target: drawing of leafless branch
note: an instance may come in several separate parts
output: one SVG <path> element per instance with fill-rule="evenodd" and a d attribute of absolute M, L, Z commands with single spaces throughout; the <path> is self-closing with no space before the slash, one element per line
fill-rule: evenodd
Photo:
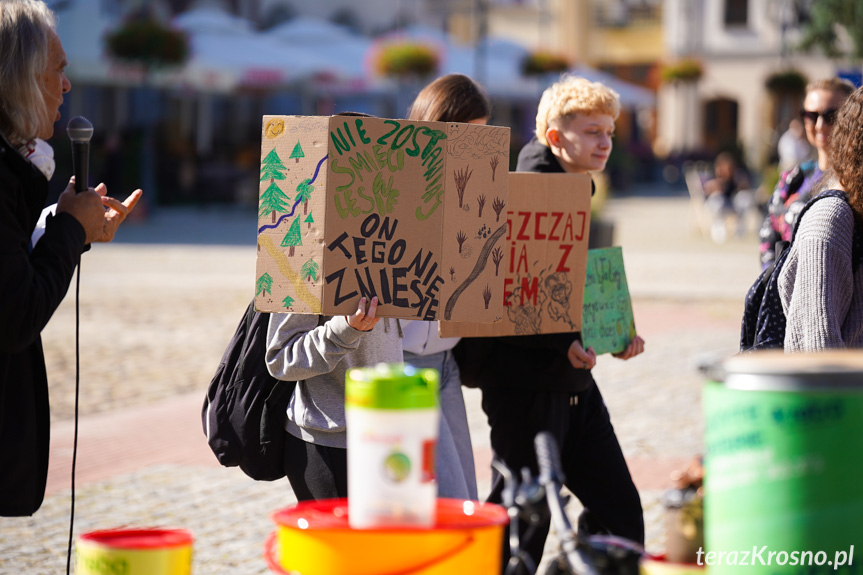
<path fill-rule="evenodd" d="M 492 202 L 492 207 L 496 214 L 496 222 L 499 222 L 500 215 L 506 204 L 506 203 L 498 197 Z"/>
<path fill-rule="evenodd" d="M 451 266 L 449 272 L 451 276 L 451 281 L 454 281 L 455 269 L 455 268 Z"/>
<path fill-rule="evenodd" d="M 463 204 L 463 199 L 466 185 L 472 174 L 472 169 L 470 172 L 466 166 L 463 170 L 457 170 L 454 175 L 459 201 L 459 208 L 462 208 Z"/>
<path fill-rule="evenodd" d="M 490 165 L 492 170 L 492 181 L 495 181 L 495 176 L 496 168 L 498 167 L 499 163 L 499 156 L 496 155 L 492 157 L 490 161 Z"/>
<path fill-rule="evenodd" d="M 493 262 L 495 265 L 495 276 L 498 276 L 499 269 L 499 265 L 503 259 L 504 253 L 501 247 L 497 245 L 494 249 L 491 254 Z"/>
<path fill-rule="evenodd" d="M 486 201 L 485 194 L 480 194 L 477 199 L 478 209 L 478 217 L 482 218 L 482 212 Z"/>
<path fill-rule="evenodd" d="M 456 237 L 457 241 L 459 245 L 459 254 L 461 254 L 463 245 L 467 238 L 467 236 L 464 231 L 459 230 Z"/>
<path fill-rule="evenodd" d="M 492 295 L 492 293 L 488 285 L 486 285 L 482 295 L 483 295 L 483 299 L 485 304 L 485 308 L 487 311 Z"/>

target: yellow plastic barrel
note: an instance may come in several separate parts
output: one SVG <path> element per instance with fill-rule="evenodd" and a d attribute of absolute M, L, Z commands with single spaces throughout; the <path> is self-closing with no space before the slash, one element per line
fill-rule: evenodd
<path fill-rule="evenodd" d="M 492 574 L 500 572 L 504 525 L 508 523 L 506 511 L 502 506 L 469 500 L 437 499 L 436 522 L 432 528 L 392 528 L 350 529 L 348 522 L 348 506 L 346 498 L 311 502 L 305 502 L 274 512 L 272 518 L 278 527 L 268 542 L 265 554 L 271 569 L 277 573 L 293 573 L 304 575 L 448 575 L 456 573 Z"/>
<path fill-rule="evenodd" d="M 118 573 L 125 575 L 187 575 L 191 574 L 193 536 L 189 531 L 181 529 L 148 528 L 142 529 L 130 529 L 122 528 L 89 532 L 80 536 L 76 544 L 76 575 L 102 575 Z"/>

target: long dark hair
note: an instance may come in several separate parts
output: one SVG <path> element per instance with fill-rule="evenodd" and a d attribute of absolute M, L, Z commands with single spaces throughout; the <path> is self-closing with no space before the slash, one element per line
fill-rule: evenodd
<path fill-rule="evenodd" d="M 437 79 L 420 91 L 410 109 L 408 119 L 418 121 L 468 122 L 482 118 L 488 118 L 491 114 L 491 103 L 482 87 L 469 77 L 461 74 L 450 74 Z"/>

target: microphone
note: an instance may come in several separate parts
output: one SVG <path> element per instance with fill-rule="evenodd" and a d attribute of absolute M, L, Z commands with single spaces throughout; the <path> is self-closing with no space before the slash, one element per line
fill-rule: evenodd
<path fill-rule="evenodd" d="M 73 171 L 75 175 L 75 190 L 77 194 L 88 190 L 89 171 L 89 146 L 93 133 L 93 124 L 84 117 L 78 116 L 71 119 L 67 126 L 67 134 L 72 143 L 73 167 Z"/>

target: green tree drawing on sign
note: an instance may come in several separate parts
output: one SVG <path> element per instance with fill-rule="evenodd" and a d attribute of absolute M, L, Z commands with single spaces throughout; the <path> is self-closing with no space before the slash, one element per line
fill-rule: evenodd
<path fill-rule="evenodd" d="M 303 150 L 299 141 L 298 141 L 290 155 L 288 159 L 295 159 L 295 162 L 298 163 L 300 158 L 304 158 L 304 154 Z"/>
<path fill-rule="evenodd" d="M 289 257 L 292 257 L 296 246 L 301 246 L 302 242 L 300 228 L 299 216 L 293 220 L 293 221 L 281 244 L 282 247 L 289 247 Z"/>
<path fill-rule="evenodd" d="M 310 214 L 305 218 L 304 223 L 306 223 L 309 225 L 306 227 L 310 228 L 312 223 L 314 223 L 313 215 L 311 214 Z"/>
<path fill-rule="evenodd" d="M 290 199 L 278 186 L 274 180 L 269 187 L 264 192 L 261 197 L 261 205 L 258 217 L 262 217 L 268 213 L 272 213 L 272 223 L 276 223 L 276 212 L 287 212 Z"/>
<path fill-rule="evenodd" d="M 309 281 L 317 281 L 319 268 L 318 264 L 313 260 L 309 260 L 301 267 L 301 275 L 306 276 Z"/>
<path fill-rule="evenodd" d="M 291 308 L 292 305 L 294 301 L 292 297 L 288 295 L 282 301 L 286 309 L 287 308 Z"/>
<path fill-rule="evenodd" d="M 309 198 L 315 187 L 311 185 L 309 179 L 306 179 L 298 185 L 296 189 L 297 193 L 296 200 L 303 200 L 304 210 L 304 214 L 308 213 L 307 212 L 307 206 Z"/>
<path fill-rule="evenodd" d="M 284 180 L 287 178 L 284 173 L 287 169 L 279 158 L 275 148 L 262 160 L 261 176 L 260 181 L 270 180 L 270 185 L 264 192 L 261 197 L 261 206 L 259 212 L 259 217 L 264 217 L 268 212 L 272 212 L 272 222 L 275 223 L 277 212 L 286 212 L 288 209 L 288 203 L 290 199 L 279 187 L 275 180 Z"/>
<path fill-rule="evenodd" d="M 273 282 L 273 278 L 269 274 L 265 272 L 262 276 L 257 279 L 256 286 L 256 295 L 267 294 L 271 292 Z"/>
<path fill-rule="evenodd" d="M 261 176 L 260 181 L 264 181 L 268 179 L 273 180 L 283 180 L 287 178 L 283 172 L 287 170 L 287 169 L 280 159 L 275 148 L 262 160 Z"/>

